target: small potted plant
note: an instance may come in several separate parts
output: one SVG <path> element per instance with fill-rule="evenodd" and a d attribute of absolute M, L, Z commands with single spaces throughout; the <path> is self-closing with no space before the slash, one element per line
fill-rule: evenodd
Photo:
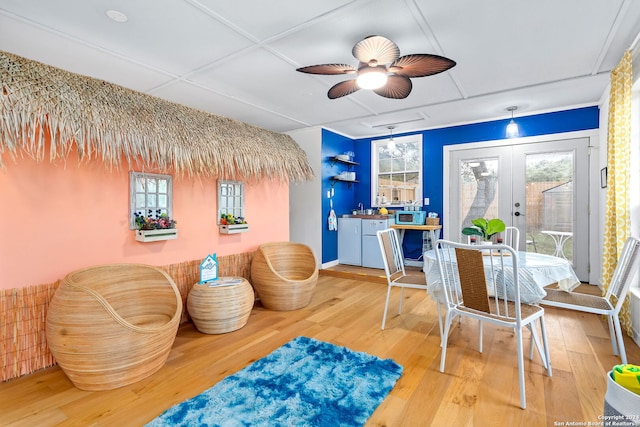
<path fill-rule="evenodd" d="M 505 223 L 499 219 L 494 219 L 488 220 L 484 218 L 477 218 L 472 220 L 473 226 L 462 228 L 462 235 L 473 236 L 480 236 L 484 242 L 491 243 L 492 236 L 505 230 Z"/>
<path fill-rule="evenodd" d="M 159 209 L 155 211 L 149 210 L 146 216 L 141 212 L 134 213 L 135 219 L 135 223 L 138 228 L 136 231 L 136 240 L 143 242 L 149 242 L 154 241 L 176 239 L 177 237 L 178 231 L 175 227 L 177 222 Z"/>

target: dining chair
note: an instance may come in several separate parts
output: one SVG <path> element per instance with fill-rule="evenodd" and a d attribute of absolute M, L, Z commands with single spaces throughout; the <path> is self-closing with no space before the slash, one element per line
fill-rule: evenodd
<path fill-rule="evenodd" d="M 510 226 L 505 227 L 503 243 L 509 246 L 517 251 L 519 250 L 520 234 L 519 229 L 516 227 Z"/>
<path fill-rule="evenodd" d="M 533 359 L 533 346 L 534 344 L 550 377 L 552 373 L 544 319 L 544 309 L 538 305 L 521 304 L 518 275 L 518 259 L 516 250 L 507 245 L 470 245 L 443 240 L 438 240 L 436 244 L 436 256 L 442 282 L 445 305 L 444 331 L 442 336 L 440 372 L 444 372 L 449 334 L 453 321 L 457 318 L 467 317 L 478 321 L 478 350 L 482 353 L 483 323 L 488 323 L 503 327 L 514 329 L 516 337 L 520 392 L 520 407 L 526 409 L 523 345 L 523 336 L 522 331 L 525 326 L 531 333 L 531 347 L 529 358 Z M 542 348 L 537 334 L 536 321 L 539 321 L 542 337 Z"/>
<path fill-rule="evenodd" d="M 528 234 L 529 237 L 525 242 L 527 246 L 527 251 L 529 245 L 533 246 L 534 252 L 538 253 L 536 242 L 533 233 Z"/>
<path fill-rule="evenodd" d="M 541 303 L 546 305 L 585 312 L 599 314 L 607 316 L 609 329 L 614 355 L 620 355 L 622 364 L 627 364 L 627 358 L 619 318 L 619 314 L 633 279 L 640 263 L 640 239 L 630 236 L 626 241 L 611 279 L 608 289 L 604 296 L 591 295 L 552 289 L 546 289 L 547 296 L 542 299 Z"/>
<path fill-rule="evenodd" d="M 401 290 L 398 313 L 401 314 L 404 294 L 404 288 L 422 289 L 426 291 L 426 279 L 424 274 L 410 276 L 406 274 L 402 249 L 397 230 L 395 229 L 387 229 L 377 231 L 377 236 L 382 255 L 385 272 L 387 279 L 388 287 L 385 304 L 381 327 L 383 331 L 385 327 L 387 314 L 392 287 L 399 287 Z"/>

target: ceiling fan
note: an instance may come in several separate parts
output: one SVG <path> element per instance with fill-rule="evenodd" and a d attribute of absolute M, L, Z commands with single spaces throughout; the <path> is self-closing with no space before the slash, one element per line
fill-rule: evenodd
<path fill-rule="evenodd" d="M 432 54 L 413 54 L 401 56 L 398 46 L 392 41 L 382 36 L 373 35 L 367 37 L 355 44 L 352 50 L 353 56 L 360 61 L 358 68 L 345 64 L 329 64 L 315 65 L 298 68 L 297 71 L 305 73 L 328 75 L 351 74 L 358 75 L 355 79 L 343 81 L 333 86 L 328 92 L 328 98 L 334 99 L 351 94 L 361 89 L 371 89 L 377 94 L 386 98 L 403 99 L 409 95 L 412 89 L 412 83 L 410 78 L 430 76 L 447 70 L 455 66 L 456 62 L 448 58 Z"/>

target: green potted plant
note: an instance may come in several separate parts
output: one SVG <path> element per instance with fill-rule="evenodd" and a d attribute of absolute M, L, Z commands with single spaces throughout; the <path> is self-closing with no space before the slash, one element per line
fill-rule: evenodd
<path fill-rule="evenodd" d="M 472 220 L 473 226 L 462 228 L 462 235 L 472 236 L 476 235 L 481 237 L 486 242 L 490 241 L 492 236 L 505 230 L 505 224 L 502 220 L 498 219 L 494 219 L 488 220 L 484 218 L 477 218 Z"/>

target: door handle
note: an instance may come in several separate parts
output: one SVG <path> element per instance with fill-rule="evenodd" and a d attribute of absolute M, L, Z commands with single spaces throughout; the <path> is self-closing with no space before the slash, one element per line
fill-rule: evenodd
<path fill-rule="evenodd" d="M 526 215 L 519 213 L 521 212 L 516 211 L 514 214 L 516 217 L 520 216 L 524 216 Z"/>

